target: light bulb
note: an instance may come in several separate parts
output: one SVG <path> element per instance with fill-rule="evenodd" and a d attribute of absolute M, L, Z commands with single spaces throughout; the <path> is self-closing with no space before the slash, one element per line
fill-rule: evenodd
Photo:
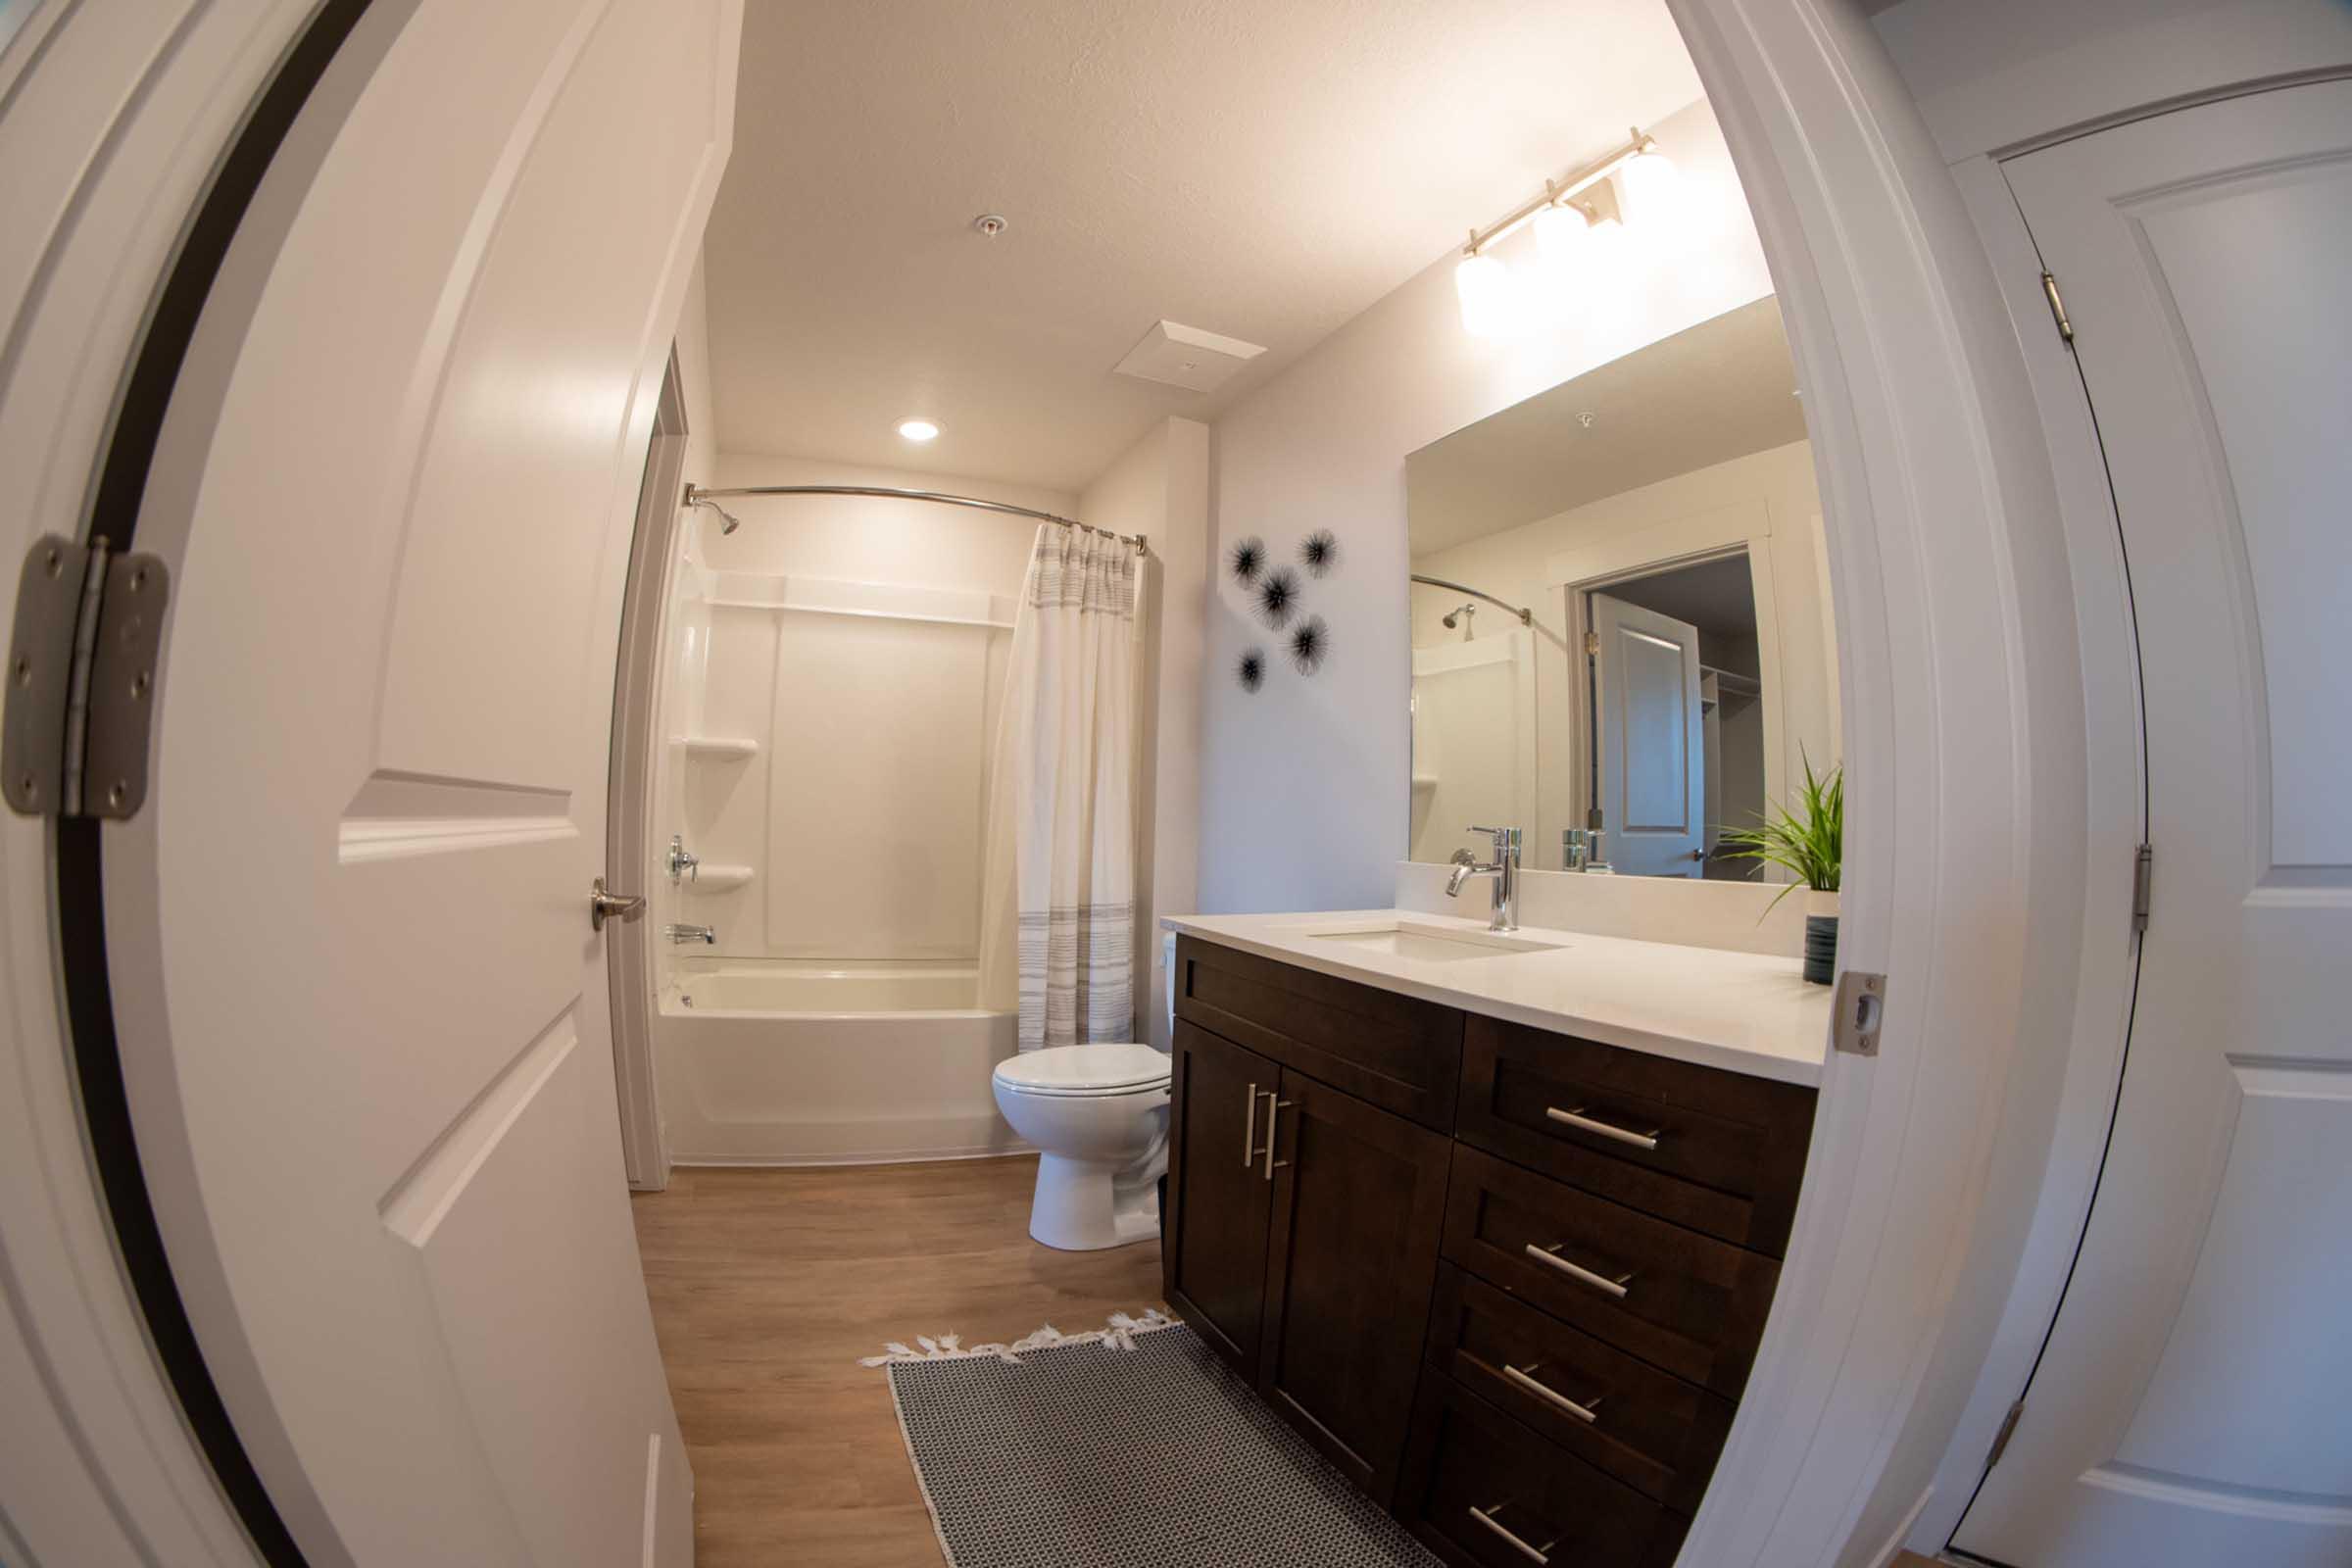
<path fill-rule="evenodd" d="M 1653 149 L 1642 151 L 1625 163 L 1617 172 L 1621 208 L 1628 221 L 1639 225 L 1671 224 L 1680 217 L 1681 200 L 1679 172 L 1671 160 Z"/>
<path fill-rule="evenodd" d="M 1564 273 L 1574 266 L 1585 250 L 1591 224 L 1585 214 L 1573 205 L 1545 206 L 1536 217 L 1533 224 L 1539 259 L 1548 270 Z"/>
<path fill-rule="evenodd" d="M 1558 327 L 1574 319 L 1579 306 L 1579 290 L 1589 281 L 1590 220 L 1583 211 L 1569 203 L 1543 208 L 1533 221 L 1538 268 L 1529 314 L 1546 328 Z"/>
<path fill-rule="evenodd" d="M 924 443 L 933 440 L 940 434 L 940 427 L 932 421 L 919 418 L 909 418 L 900 423 L 897 428 L 899 435 L 911 442 Z"/>
<path fill-rule="evenodd" d="M 1463 326 L 1473 336 L 1494 337 L 1509 334 L 1517 324 L 1517 305 L 1513 280 L 1499 259 L 1484 254 L 1471 254 L 1456 265 L 1455 279 Z"/>
<path fill-rule="evenodd" d="M 1615 218 L 1603 217 L 1589 223 L 1583 244 L 1585 275 L 1584 286 L 1596 292 L 1613 291 L 1628 282 L 1632 264 L 1626 226 Z"/>

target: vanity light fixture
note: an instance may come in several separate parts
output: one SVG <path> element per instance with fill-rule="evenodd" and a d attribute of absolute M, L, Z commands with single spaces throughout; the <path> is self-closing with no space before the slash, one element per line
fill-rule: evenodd
<path fill-rule="evenodd" d="M 1672 162 L 1637 126 L 1628 143 L 1557 182 L 1546 181 L 1544 192 L 1486 228 L 1472 230 L 1454 274 L 1464 329 L 1477 336 L 1506 336 L 1538 317 L 1538 306 L 1555 306 L 1574 287 L 1613 286 L 1623 263 L 1625 228 L 1617 213 L 1643 223 L 1662 222 L 1674 214 L 1677 178 Z M 1542 299 L 1532 299 L 1491 246 L 1532 222 L 1544 285 Z M 1613 178 L 1617 181 L 1613 200 L 1581 202 L 1576 199 Z"/>
<path fill-rule="evenodd" d="M 936 438 L 940 433 L 940 428 L 935 422 L 920 418 L 908 418 L 899 424 L 896 429 L 902 437 L 911 442 L 926 443 Z"/>

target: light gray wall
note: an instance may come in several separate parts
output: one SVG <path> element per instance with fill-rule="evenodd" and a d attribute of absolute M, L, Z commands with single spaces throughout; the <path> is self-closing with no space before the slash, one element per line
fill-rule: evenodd
<path fill-rule="evenodd" d="M 1515 339 L 1478 340 L 1461 329 L 1448 254 L 1368 310 L 1278 378 L 1230 410 L 1214 426 L 1214 538 L 1218 551 L 1250 534 L 1286 558 L 1309 529 L 1329 527 L 1341 542 L 1339 567 L 1323 581 L 1307 580 L 1306 611 L 1323 615 L 1333 636 L 1329 660 L 1312 678 L 1295 673 L 1219 564 L 1208 591 L 1202 717 L 1200 906 L 1207 912 L 1387 906 L 1406 828 L 1409 667 L 1404 457 L 1416 448 L 1602 363 L 1771 292 L 1770 276 L 1711 109 L 1699 102 L 1651 128 L 1681 170 L 1695 222 L 1675 255 L 1637 271 L 1576 323 Z M 1250 645 L 1268 650 L 1269 675 L 1256 695 L 1241 691 L 1232 668 Z M 1466 213 L 1464 227 L 1495 215 Z"/>

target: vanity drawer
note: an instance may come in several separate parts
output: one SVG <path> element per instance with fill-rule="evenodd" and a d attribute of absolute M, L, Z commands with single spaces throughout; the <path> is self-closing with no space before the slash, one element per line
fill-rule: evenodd
<path fill-rule="evenodd" d="M 1467 1142 L 1618 1201 L 1733 1243 L 1779 1256 L 1785 1252 L 1807 1151 L 1816 1100 L 1813 1090 L 1665 1058 L 1476 1015 L 1467 1021 L 1457 1134 Z"/>
<path fill-rule="evenodd" d="M 1177 946 L 1176 1015 L 1352 1095 L 1440 1131 L 1451 1132 L 1459 1084 L 1463 1015 L 1456 1010 L 1183 936 Z"/>
<path fill-rule="evenodd" d="M 1669 1568 L 1688 1528 L 1685 1520 L 1547 1442 L 1443 1376 L 1423 1375 L 1397 1514 L 1415 1534 L 1451 1564 L 1494 1568 Z"/>
<path fill-rule="evenodd" d="M 1735 1408 L 1729 1401 L 1642 1362 L 1449 1265 L 1441 1265 L 1428 1345 L 1430 1370 L 1442 1373 L 1579 1457 L 1678 1510 L 1694 1511 L 1722 1448 Z"/>
<path fill-rule="evenodd" d="M 1737 1397 L 1744 1383 L 1778 1279 L 1778 1262 L 1514 1166 L 1457 1144 L 1451 1177 L 1444 1250 L 1447 1259 L 1624 1351 L 1729 1397 Z"/>

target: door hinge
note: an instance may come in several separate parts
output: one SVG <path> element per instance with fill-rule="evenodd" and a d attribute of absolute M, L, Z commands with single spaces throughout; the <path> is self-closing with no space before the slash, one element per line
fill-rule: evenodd
<path fill-rule="evenodd" d="M 85 546 L 51 534 L 33 543 L 23 564 L 12 634 L 5 717 L 0 722 L 0 793 L 19 814 L 129 818 L 139 809 L 147 794 L 154 693 L 169 580 L 164 562 L 147 554 L 115 554 L 102 537 Z"/>
<path fill-rule="evenodd" d="M 2148 929 L 2152 907 L 2153 844 L 2144 842 L 2135 849 L 2132 921 L 2133 933 L 2144 935 Z"/>
<path fill-rule="evenodd" d="M 1600 640 L 1596 631 L 1588 630 L 1585 636 L 1585 651 L 1588 657 L 1597 658 L 1601 651 Z"/>
<path fill-rule="evenodd" d="M 2070 345 L 2075 341 L 2075 331 L 2065 308 L 2057 281 L 2052 273 L 2046 270 L 2041 275 L 2041 282 L 2056 327 L 2063 342 Z"/>
<path fill-rule="evenodd" d="M 1835 1002 L 1834 1048 L 1842 1053 L 1871 1057 L 1878 1055 L 1886 985 L 1886 974 L 1846 969 L 1838 973 Z"/>
<path fill-rule="evenodd" d="M 1999 1462 L 2019 1424 L 2026 1401 L 2021 1397 L 2010 1406 L 1988 1451 L 1984 1468 L 1986 1474 Z"/>

